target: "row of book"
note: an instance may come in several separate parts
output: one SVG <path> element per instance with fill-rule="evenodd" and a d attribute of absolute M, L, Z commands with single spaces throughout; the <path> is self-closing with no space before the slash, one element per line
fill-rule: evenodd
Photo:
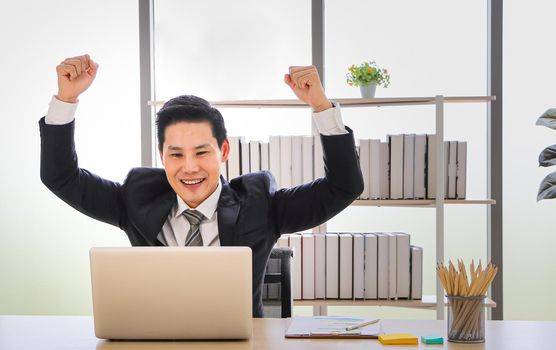
<path fill-rule="evenodd" d="M 435 199 L 437 176 L 436 135 L 414 134 L 387 135 L 387 141 L 383 142 L 378 139 L 359 139 L 358 151 L 364 182 L 364 189 L 359 199 Z M 324 176 L 324 167 L 321 140 L 312 136 L 271 136 L 269 142 L 247 141 L 245 137 L 230 137 L 230 155 L 228 160 L 222 167 L 222 174 L 228 181 L 242 174 L 263 170 L 268 170 L 273 174 L 280 188 L 294 187 Z M 443 164 L 445 199 L 462 199 L 466 198 L 467 142 L 455 141 L 444 141 L 444 160 Z"/>
<path fill-rule="evenodd" d="M 394 232 L 392 233 L 332 233 L 314 234 L 310 233 L 282 235 L 276 245 L 290 247 L 295 251 L 292 263 L 292 294 L 294 300 L 329 299 L 422 299 L 423 248 L 410 245 L 410 234 Z M 263 299 L 277 299 L 281 297 L 278 285 L 269 285 L 263 291 Z M 269 272 L 279 272 L 279 264 L 273 265 L 271 259 L 267 268 Z"/>

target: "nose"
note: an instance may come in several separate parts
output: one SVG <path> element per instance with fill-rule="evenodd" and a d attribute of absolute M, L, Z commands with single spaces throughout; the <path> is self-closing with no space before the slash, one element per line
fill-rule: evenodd
<path fill-rule="evenodd" d="M 181 167 L 181 171 L 184 173 L 195 173 L 199 171 L 199 166 L 198 161 L 194 158 L 196 157 L 189 157 L 185 156 L 183 160 Z"/>

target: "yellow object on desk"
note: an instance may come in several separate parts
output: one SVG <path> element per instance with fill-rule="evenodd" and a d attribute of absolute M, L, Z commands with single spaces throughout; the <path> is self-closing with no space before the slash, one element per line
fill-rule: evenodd
<path fill-rule="evenodd" d="M 400 333 L 398 334 L 387 334 L 379 335 L 378 338 L 381 343 L 385 345 L 418 345 L 418 337 L 412 334 Z"/>

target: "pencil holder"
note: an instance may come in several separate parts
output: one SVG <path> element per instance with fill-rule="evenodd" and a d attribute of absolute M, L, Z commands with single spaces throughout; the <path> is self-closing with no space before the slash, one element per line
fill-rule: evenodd
<path fill-rule="evenodd" d="M 448 304 L 448 321 L 447 325 L 448 341 L 462 343 L 481 343 L 485 341 L 485 322 L 484 301 L 485 295 L 479 296 L 447 296 Z"/>

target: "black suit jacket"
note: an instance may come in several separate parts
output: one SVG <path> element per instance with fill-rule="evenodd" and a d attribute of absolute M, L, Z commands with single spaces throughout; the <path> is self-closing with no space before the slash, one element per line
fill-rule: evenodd
<path fill-rule="evenodd" d="M 348 128 L 349 134 L 330 136 L 321 136 L 325 166 L 325 177 L 291 189 L 278 189 L 272 175 L 265 171 L 242 175 L 228 182 L 222 178 L 222 189 L 217 208 L 219 237 L 221 246 L 248 246 L 252 249 L 253 289 L 253 317 L 263 317 L 261 289 L 266 265 L 271 249 L 281 234 L 296 232 L 314 227 L 330 219 L 346 207 L 362 192 L 363 182 L 354 143 L 353 132 Z M 152 246 L 161 245 L 157 237 L 171 209 L 176 203 L 176 194 L 170 186 L 163 169 L 151 168 L 135 168 L 130 171 L 123 184 L 109 181 L 79 167 L 74 144 L 74 121 L 64 125 L 47 125 L 43 118 L 39 121 L 41 137 L 41 180 L 54 194 L 79 211 L 98 220 L 117 226 L 125 232 L 133 246 Z"/>

